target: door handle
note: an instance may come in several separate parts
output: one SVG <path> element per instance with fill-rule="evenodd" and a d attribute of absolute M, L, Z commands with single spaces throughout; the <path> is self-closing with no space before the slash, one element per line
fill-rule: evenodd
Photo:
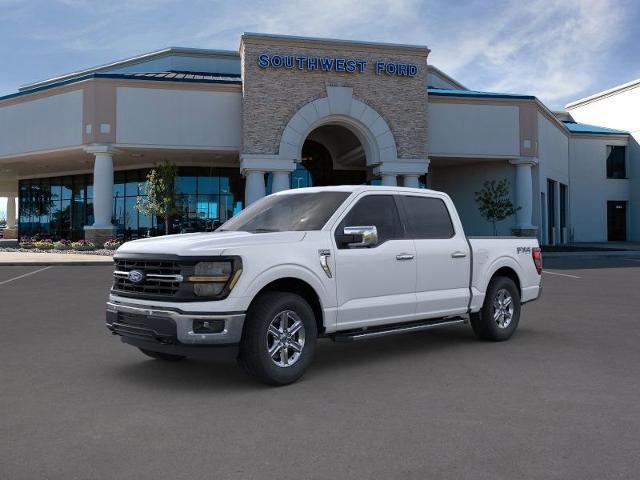
<path fill-rule="evenodd" d="M 402 253 L 404 254 L 400 254 L 396 255 L 396 259 L 400 261 L 405 260 L 411 260 L 415 257 L 414 256 L 413 254 Z"/>
<path fill-rule="evenodd" d="M 453 258 L 462 258 L 466 257 L 467 254 L 464 252 L 460 251 L 456 251 L 451 254 L 452 259 Z"/>

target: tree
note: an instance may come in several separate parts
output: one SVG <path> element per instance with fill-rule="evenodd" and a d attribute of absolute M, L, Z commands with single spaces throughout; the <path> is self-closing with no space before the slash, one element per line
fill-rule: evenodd
<path fill-rule="evenodd" d="M 146 185 L 141 185 L 142 189 L 147 196 L 137 196 L 136 210 L 144 215 L 161 217 L 164 221 L 165 227 L 165 234 L 169 234 L 169 220 L 176 210 L 175 206 L 176 202 L 175 177 L 177 176 L 177 166 L 169 161 L 165 161 L 149 171 L 146 178 Z"/>
<path fill-rule="evenodd" d="M 496 224 L 515 214 L 520 208 L 514 206 L 509 197 L 509 185 L 508 180 L 504 179 L 497 182 L 494 180 L 484 182 L 483 187 L 479 192 L 475 192 L 475 200 L 478 205 L 478 208 L 482 216 L 488 221 L 492 223 L 493 229 L 493 234 L 497 236 L 497 228 Z"/>

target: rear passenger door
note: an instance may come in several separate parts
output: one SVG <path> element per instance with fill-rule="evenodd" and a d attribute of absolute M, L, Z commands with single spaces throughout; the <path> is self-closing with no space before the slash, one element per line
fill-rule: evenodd
<path fill-rule="evenodd" d="M 407 238 L 413 239 L 415 243 L 417 266 L 416 299 L 416 313 L 425 318 L 433 318 L 466 313 L 469 299 L 470 253 L 468 242 L 461 228 L 457 232 L 443 198 L 417 195 L 400 195 Z"/>

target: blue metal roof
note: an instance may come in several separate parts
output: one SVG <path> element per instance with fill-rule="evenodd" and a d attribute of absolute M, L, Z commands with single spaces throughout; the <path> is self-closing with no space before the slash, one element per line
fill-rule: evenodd
<path fill-rule="evenodd" d="M 428 95 L 444 96 L 465 97 L 490 98 L 501 98 L 522 99 L 533 100 L 537 97 L 531 95 L 527 95 L 506 93 L 489 92 L 469 90 L 445 89 L 428 87 Z"/>
<path fill-rule="evenodd" d="M 563 121 L 564 125 L 568 128 L 571 133 L 588 134 L 620 135 L 625 135 L 630 133 L 623 130 L 619 130 L 603 127 L 580 123 L 568 121 Z"/>
<path fill-rule="evenodd" d="M 221 84 L 242 84 L 240 75 L 230 74 L 222 74 L 199 72 L 184 72 L 171 71 L 167 72 L 131 73 L 94 73 L 33 88 L 0 97 L 0 101 L 7 99 L 19 97 L 46 90 L 95 78 L 125 79 L 136 80 L 165 81 L 172 82 L 198 83 Z"/>

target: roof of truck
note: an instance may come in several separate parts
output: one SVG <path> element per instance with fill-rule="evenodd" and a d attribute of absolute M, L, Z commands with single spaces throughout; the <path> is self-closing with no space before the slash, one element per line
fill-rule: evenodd
<path fill-rule="evenodd" d="M 361 185 L 336 185 L 338 186 L 309 187 L 286 190 L 276 193 L 279 194 L 287 194 L 310 193 L 325 191 L 356 192 L 369 191 L 376 190 L 374 191 L 405 192 L 414 192 L 442 194 L 442 192 L 434 190 L 419 188 L 414 188 L 395 186 L 383 186 Z"/>

